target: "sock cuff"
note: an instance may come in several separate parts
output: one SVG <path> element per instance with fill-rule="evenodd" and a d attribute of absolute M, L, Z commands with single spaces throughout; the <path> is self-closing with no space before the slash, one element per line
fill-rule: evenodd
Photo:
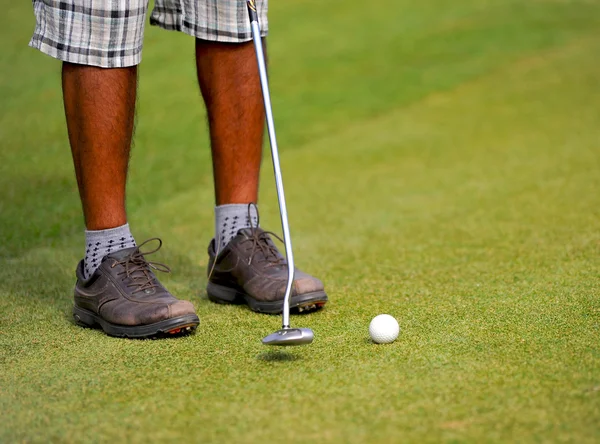
<path fill-rule="evenodd" d="M 97 237 L 108 237 L 119 234 L 124 232 L 129 233 L 130 231 L 128 222 L 126 224 L 116 227 L 108 229 L 100 230 L 85 230 L 85 235 L 92 238 Z"/>
<path fill-rule="evenodd" d="M 238 211 L 245 208 L 246 212 L 249 205 L 251 209 L 251 212 L 256 212 L 256 209 L 257 205 L 253 203 L 235 203 L 231 204 L 226 204 L 215 206 L 215 211 L 219 210 L 220 211 L 231 211 L 233 210 Z"/>
<path fill-rule="evenodd" d="M 247 220 L 249 213 L 251 220 L 256 221 L 258 218 L 258 213 L 257 206 L 252 203 L 250 204 L 244 203 L 242 204 L 228 204 L 220 205 L 215 207 L 215 215 L 217 223 L 227 217 L 237 216 L 238 217 L 243 217 L 243 220 Z"/>

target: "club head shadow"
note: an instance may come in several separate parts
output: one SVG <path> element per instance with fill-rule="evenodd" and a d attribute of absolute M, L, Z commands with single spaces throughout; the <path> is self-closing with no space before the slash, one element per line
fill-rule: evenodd
<path fill-rule="evenodd" d="M 265 345 L 280 346 L 293 346 L 306 345 L 312 343 L 314 338 L 314 334 L 312 330 L 307 328 L 284 328 L 269 335 L 262 339 L 262 343 Z"/>

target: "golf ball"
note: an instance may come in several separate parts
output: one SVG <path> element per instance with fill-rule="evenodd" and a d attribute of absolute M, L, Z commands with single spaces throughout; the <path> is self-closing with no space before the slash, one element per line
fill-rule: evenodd
<path fill-rule="evenodd" d="M 369 326 L 369 334 L 374 343 L 383 344 L 392 343 L 399 335 L 400 328 L 398 323 L 395 318 L 388 314 L 380 314 L 372 319 Z"/>

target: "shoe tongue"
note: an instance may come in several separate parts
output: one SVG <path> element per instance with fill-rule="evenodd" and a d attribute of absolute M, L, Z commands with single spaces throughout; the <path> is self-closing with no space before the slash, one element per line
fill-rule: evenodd
<path fill-rule="evenodd" d="M 113 258 L 117 260 L 121 260 L 129 256 L 139 248 L 136 246 L 123 249 L 110 253 L 109 254 L 105 256 L 103 260 L 109 258 Z"/>

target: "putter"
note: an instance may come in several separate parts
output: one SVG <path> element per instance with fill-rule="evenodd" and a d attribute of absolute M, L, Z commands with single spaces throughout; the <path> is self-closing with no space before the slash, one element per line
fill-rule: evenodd
<path fill-rule="evenodd" d="M 291 328 L 289 318 L 290 307 L 289 303 L 294 277 L 295 269 L 291 243 L 283 185 L 278 152 L 266 69 L 257 11 L 254 0 L 247 0 L 247 5 L 250 21 L 252 34 L 258 65 L 270 144 L 280 211 L 288 270 L 288 277 L 283 306 L 282 317 L 282 329 L 275 332 L 263 338 L 262 343 L 266 345 L 291 346 L 310 344 L 314 337 L 313 331 L 307 328 Z"/>

